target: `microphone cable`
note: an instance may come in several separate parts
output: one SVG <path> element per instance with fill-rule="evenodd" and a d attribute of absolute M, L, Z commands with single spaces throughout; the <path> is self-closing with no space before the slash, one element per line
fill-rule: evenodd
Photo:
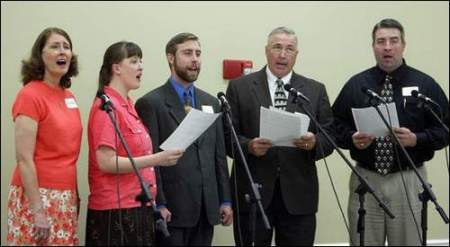
<path fill-rule="evenodd" d="M 342 208 L 342 206 L 338 195 L 336 190 L 332 176 L 330 172 L 328 164 L 325 156 L 323 147 L 321 142 L 319 141 L 317 141 L 321 156 L 323 157 L 323 161 L 325 165 L 328 177 L 330 181 L 331 186 L 333 190 L 333 193 L 336 199 L 337 204 L 346 228 L 349 235 L 350 235 L 350 229 L 348 223 L 348 221 Z M 311 106 L 310 105 L 311 114 L 313 114 L 314 119 L 315 117 L 315 115 L 313 110 Z M 317 133 L 321 132 L 320 131 L 320 128 L 317 128 Z"/>
<path fill-rule="evenodd" d="M 118 135 L 116 132 L 115 137 L 115 150 L 116 155 L 115 159 L 116 167 L 116 189 L 117 195 L 118 209 L 119 223 L 120 237 L 121 245 L 124 246 L 124 232 L 122 220 L 121 200 L 120 197 L 120 177 L 118 159 L 119 158 L 118 153 Z M 113 116 L 116 123 L 117 123 L 116 111 L 113 112 L 115 113 Z"/>
<path fill-rule="evenodd" d="M 446 145 L 444 149 L 445 153 L 445 159 L 448 172 L 448 173 L 450 172 L 449 167 L 449 159 L 447 146 Z M 435 105 L 437 106 L 439 110 L 440 118 L 441 119 L 443 120 L 443 111 L 440 105 L 439 104 Z"/>
<path fill-rule="evenodd" d="M 333 190 L 334 195 L 336 199 L 340 212 L 346 228 L 348 233 L 350 233 L 350 230 L 347 219 L 343 210 L 342 207 L 340 200 L 335 187 L 332 176 L 330 172 L 328 164 L 325 157 L 324 157 L 324 153 L 323 149 L 322 144 L 321 142 L 318 142 L 319 149 L 323 157 L 323 161 L 325 165 L 328 177 Z"/>
<path fill-rule="evenodd" d="M 449 160 L 448 151 L 447 147 L 444 148 L 445 154 L 445 159 L 447 167 L 448 172 L 450 172 L 449 167 Z"/>
<path fill-rule="evenodd" d="M 448 173 L 450 172 L 449 167 L 449 159 L 447 147 L 448 146 L 444 147 L 445 155 L 445 159 Z M 443 119 L 443 112 L 442 107 L 438 104 L 431 104 L 437 107 L 439 111 L 439 116 L 442 121 Z M 423 108 L 424 106 L 422 105 L 426 104 L 426 102 L 424 103 L 420 103 L 418 104 L 418 108 Z M 430 105 L 428 105 L 429 109 L 430 112 L 431 110 L 431 109 Z M 435 116 L 434 113 L 433 115 Z"/>
<path fill-rule="evenodd" d="M 450 172 L 449 167 L 449 158 L 447 146 L 445 146 L 444 149 L 445 155 L 445 159 L 448 173 Z M 443 120 L 443 111 L 440 105 L 438 104 L 437 104 L 439 111 L 441 120 L 442 118 Z"/>
<path fill-rule="evenodd" d="M 228 126 L 228 130 L 230 131 L 230 138 L 231 154 L 233 158 L 233 161 L 234 165 L 232 166 L 234 175 L 233 184 L 234 182 L 234 196 L 236 208 L 236 213 L 237 229 L 239 242 L 240 246 L 244 246 L 242 239 L 241 225 L 240 218 L 239 197 L 238 193 L 237 172 L 237 168 L 238 163 L 235 156 L 235 151 L 234 146 L 235 144 L 233 140 L 233 136 L 231 128 L 233 126 Z M 241 145 L 238 143 L 236 143 L 236 145 Z M 228 125 L 228 121 L 225 121 L 227 124 Z"/>
<path fill-rule="evenodd" d="M 119 158 L 118 153 L 118 133 L 116 133 L 115 129 L 117 122 L 117 118 L 115 108 L 111 106 L 111 111 L 114 111 L 114 114 L 110 115 L 101 105 L 100 108 L 106 115 L 111 116 L 111 123 L 113 128 L 115 132 L 115 155 L 116 177 L 116 188 L 117 198 L 119 223 L 120 237 L 121 245 L 124 246 L 124 233 L 122 221 L 122 217 L 120 197 L 120 177 L 118 159 Z M 109 247 L 111 244 L 111 220 L 114 209 L 109 209 L 108 216 L 108 224 L 107 241 Z M 100 104 L 105 104 L 104 98 L 98 96 L 101 94 L 105 94 L 103 88 L 97 92 L 96 97 L 100 98 L 102 103 Z"/>
<path fill-rule="evenodd" d="M 397 145 L 393 145 L 394 147 L 394 151 L 402 182 L 403 188 L 404 188 L 408 206 L 410 210 L 417 232 L 419 238 L 419 242 L 422 242 L 422 236 L 420 232 L 419 226 L 413 210 L 411 200 L 409 196 L 404 176 L 403 169 L 402 169 L 399 155 Z M 384 103 L 384 106 L 387 112 L 387 114 L 390 126 L 392 126 L 391 115 L 388 107 L 386 103 Z M 398 145 L 402 145 L 399 142 Z M 393 137 L 391 138 L 396 138 L 394 137 Z"/>
<path fill-rule="evenodd" d="M 232 130 L 232 126 L 229 126 L 227 116 L 229 116 L 232 124 L 232 123 L 231 110 L 229 115 L 221 113 L 223 118 L 224 114 L 225 116 L 222 121 L 224 125 L 224 131 L 225 133 L 225 128 L 229 131 L 230 139 L 231 156 L 233 160 L 232 171 L 233 174 L 234 172 L 233 184 L 234 182 L 234 199 L 236 210 L 236 221 L 238 222 L 233 222 L 233 224 L 236 224 L 237 229 L 238 239 L 240 246 L 244 246 L 242 239 L 241 222 L 240 218 L 239 195 L 238 196 L 237 168 L 238 162 L 236 158 L 235 148 L 234 145 L 240 145 L 239 140 L 236 140 L 239 142 L 235 143 L 234 142 L 233 134 Z M 225 111 L 223 110 L 225 106 L 224 107 L 222 103 L 222 111 Z M 219 100 L 220 102 L 220 96 L 219 98 L 218 96 Z M 254 220 L 256 221 L 256 217 Z"/>

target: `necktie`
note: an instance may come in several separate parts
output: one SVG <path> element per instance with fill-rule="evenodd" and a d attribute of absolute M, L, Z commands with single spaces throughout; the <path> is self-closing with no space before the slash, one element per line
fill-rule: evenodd
<path fill-rule="evenodd" d="M 375 139 L 375 166 L 376 170 L 379 174 L 384 175 L 388 174 L 393 164 L 393 148 L 392 137 L 388 135 L 388 136 L 379 137 Z M 386 75 L 385 81 L 380 96 L 388 103 L 393 102 L 393 90 L 391 82 L 392 77 Z"/>
<path fill-rule="evenodd" d="M 183 94 L 184 105 L 184 109 L 186 113 L 188 113 L 192 107 L 191 98 L 189 94 L 189 91 L 185 91 Z"/>
<path fill-rule="evenodd" d="M 287 105 L 287 97 L 284 91 L 283 85 L 284 85 L 283 81 L 281 79 L 277 79 L 276 82 L 277 86 L 275 91 L 274 100 L 274 107 L 278 109 L 285 110 Z"/>

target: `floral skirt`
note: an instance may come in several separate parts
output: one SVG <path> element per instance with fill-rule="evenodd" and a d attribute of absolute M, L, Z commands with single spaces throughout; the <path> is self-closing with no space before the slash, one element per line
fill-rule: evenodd
<path fill-rule="evenodd" d="M 62 190 L 39 188 L 39 190 L 44 209 L 47 215 L 47 219 L 50 225 L 50 235 L 46 242 L 39 244 L 48 245 L 79 245 L 79 241 L 77 233 L 78 223 L 78 197 L 75 190 Z M 34 223 L 34 218 L 30 208 L 29 201 L 25 194 L 23 187 L 11 185 L 10 187 L 8 203 L 8 222 L 7 245 L 38 245 L 35 238 L 36 230 Z"/>

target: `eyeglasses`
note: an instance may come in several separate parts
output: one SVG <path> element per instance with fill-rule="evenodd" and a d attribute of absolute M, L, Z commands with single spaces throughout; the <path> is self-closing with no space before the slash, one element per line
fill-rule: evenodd
<path fill-rule="evenodd" d="M 285 50 L 285 54 L 290 56 L 294 55 L 297 51 L 297 49 L 293 47 L 287 46 L 289 47 L 283 47 L 280 45 L 275 45 L 270 48 L 271 51 L 276 54 L 281 54 L 283 50 L 284 52 Z"/>

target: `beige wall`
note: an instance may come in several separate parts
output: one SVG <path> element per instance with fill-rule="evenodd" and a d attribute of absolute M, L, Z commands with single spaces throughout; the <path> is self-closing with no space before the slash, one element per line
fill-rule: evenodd
<path fill-rule="evenodd" d="M 83 244 L 88 191 L 87 178 L 87 142 L 86 131 L 88 112 L 96 90 L 98 73 L 104 51 L 112 43 L 123 39 L 135 42 L 140 45 L 144 53 L 144 74 L 142 87 L 131 94 L 134 99 L 155 88 L 168 78 L 169 72 L 164 53 L 165 43 L 176 33 L 188 30 L 200 36 L 202 47 L 203 67 L 197 85 L 214 95 L 226 89 L 227 81 L 222 79 L 222 59 L 251 59 L 256 70 L 265 64 L 264 48 L 267 34 L 275 27 L 286 24 L 298 33 L 300 52 L 294 70 L 299 73 L 325 83 L 332 103 L 344 83 L 354 74 L 374 65 L 374 60 L 371 48 L 371 31 L 374 23 L 389 16 L 397 19 L 405 26 L 407 45 L 405 55 L 407 63 L 431 75 L 448 93 L 449 41 L 449 2 L 261 2 L 220 2 L 216 3 L 202 2 L 60 2 L 1 2 L 1 9 L 1 244 L 5 245 L 6 225 L 6 206 L 8 186 L 12 171 L 15 165 L 13 127 L 11 116 L 11 107 L 16 94 L 20 88 L 20 61 L 29 56 L 32 45 L 38 34 L 46 27 L 57 26 L 66 30 L 73 40 L 74 52 L 79 55 L 80 75 L 74 79 L 72 89 L 78 100 L 83 122 L 84 130 L 82 149 L 78 164 L 78 180 L 81 190 L 82 204 L 79 233 Z M 317 163 L 320 179 L 320 203 L 316 239 L 316 243 L 348 242 L 347 235 L 322 161 Z M 428 165 L 429 179 L 441 205 L 448 214 L 449 179 L 445 164 L 444 154 L 441 150 Z M 347 202 L 349 169 L 335 152 L 327 161 L 345 212 Z M 429 210 L 429 239 L 448 239 L 448 230 L 430 203 Z M 216 227 L 214 244 L 234 244 L 230 228 Z"/>

